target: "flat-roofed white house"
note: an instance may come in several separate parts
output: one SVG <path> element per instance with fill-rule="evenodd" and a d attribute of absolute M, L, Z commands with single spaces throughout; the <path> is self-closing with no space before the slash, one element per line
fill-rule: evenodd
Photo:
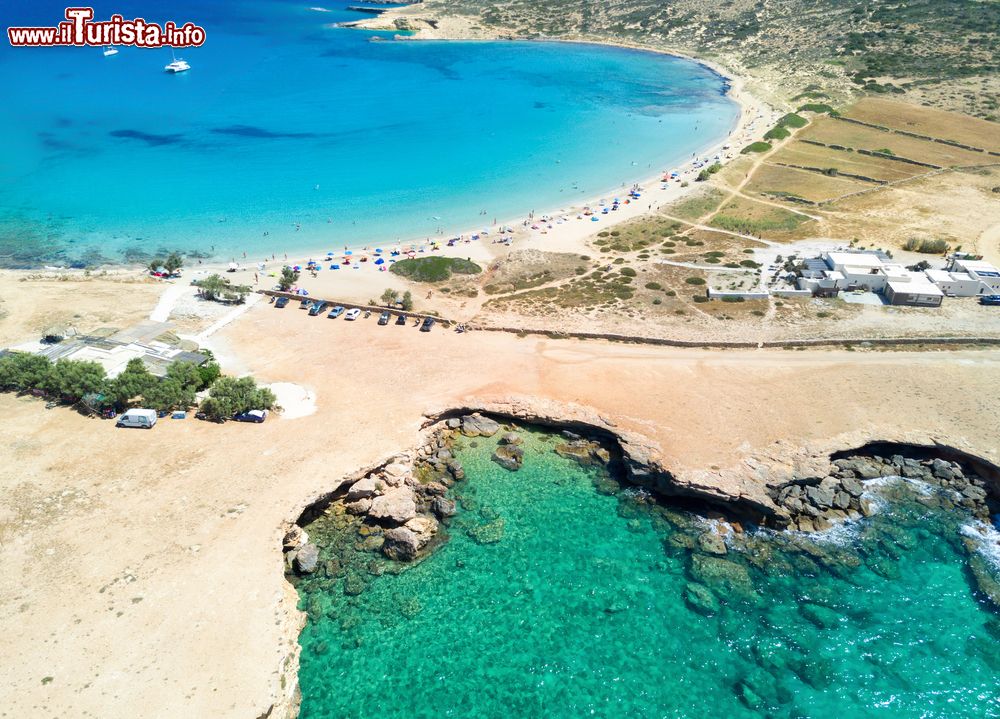
<path fill-rule="evenodd" d="M 948 269 L 952 272 L 963 272 L 980 282 L 981 286 L 977 295 L 1000 294 L 1000 269 L 988 262 L 980 260 L 953 259 Z"/>
<path fill-rule="evenodd" d="M 927 269 L 924 273 L 927 278 L 948 296 L 953 297 L 972 297 L 981 294 L 982 283 L 966 272 L 951 272 L 944 270 Z"/>

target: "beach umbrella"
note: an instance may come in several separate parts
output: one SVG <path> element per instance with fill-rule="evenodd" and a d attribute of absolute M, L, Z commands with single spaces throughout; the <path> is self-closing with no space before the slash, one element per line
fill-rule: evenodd
<path fill-rule="evenodd" d="M 375 251 L 376 254 L 380 254 L 384 251 L 380 248 L 376 248 Z"/>
<path fill-rule="evenodd" d="M 353 251 L 349 250 L 345 250 L 347 251 L 344 251 L 344 255 L 345 255 L 349 256 L 353 254 Z"/>
<path fill-rule="evenodd" d="M 379 265 L 380 265 L 384 264 L 384 260 L 381 258 L 377 258 L 379 259 L 376 259 L 374 264 Z"/>
<path fill-rule="evenodd" d="M 332 257 L 335 253 L 331 251 L 327 253 L 327 257 Z"/>
<path fill-rule="evenodd" d="M 591 219 L 594 222 L 598 222 L 599 220 L 600 219 L 596 216 L 592 216 Z"/>
<path fill-rule="evenodd" d="M 329 269 L 333 270 L 337 270 L 340 269 L 340 265 L 338 264 L 331 264 L 329 268 Z"/>

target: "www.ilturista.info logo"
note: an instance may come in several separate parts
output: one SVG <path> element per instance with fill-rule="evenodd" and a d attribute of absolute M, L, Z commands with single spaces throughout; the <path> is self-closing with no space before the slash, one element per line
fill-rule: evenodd
<path fill-rule="evenodd" d="M 113 45 L 141 47 L 145 48 L 170 47 L 181 48 L 202 46 L 207 34 L 203 28 L 188 22 L 182 25 L 169 21 L 162 24 L 148 23 L 142 18 L 127 20 L 115 13 L 108 21 L 94 21 L 93 7 L 70 7 L 65 10 L 65 20 L 54 27 L 9 27 L 7 31 L 9 41 L 12 46 L 108 46 Z"/>

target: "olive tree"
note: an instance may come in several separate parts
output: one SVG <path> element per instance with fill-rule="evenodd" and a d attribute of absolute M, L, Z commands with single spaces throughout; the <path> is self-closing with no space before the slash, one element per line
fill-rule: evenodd
<path fill-rule="evenodd" d="M 236 414 L 252 410 L 273 409 L 276 403 L 276 397 L 269 388 L 258 387 L 253 377 L 234 378 L 230 377 L 221 377 L 213 384 L 208 397 L 201 403 L 201 409 L 211 420 L 224 421 Z"/>

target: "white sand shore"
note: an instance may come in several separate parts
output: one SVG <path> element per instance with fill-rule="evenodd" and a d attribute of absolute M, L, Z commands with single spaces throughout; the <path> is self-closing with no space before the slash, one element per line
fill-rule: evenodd
<path fill-rule="evenodd" d="M 587 239 L 599 232 L 656 211 L 663 206 L 698 190 L 699 186 L 694 181 L 702 166 L 717 161 L 724 164 L 737 158 L 741 148 L 763 135 L 782 113 L 748 92 L 742 79 L 712 63 L 692 58 L 685 58 L 705 65 L 724 78 L 729 85 L 728 96 L 740 106 L 740 113 L 728 135 L 679 166 L 661 168 L 656 174 L 637 179 L 635 184 L 642 189 L 640 198 L 619 205 L 617 210 L 601 215 L 602 205 L 609 205 L 616 196 L 626 200 L 629 187 L 613 188 L 586 201 L 526 217 L 510 218 L 497 223 L 486 236 L 481 234 L 482 226 L 433 238 L 424 237 L 401 243 L 372 244 L 364 248 L 351 246 L 352 257 L 366 255 L 373 261 L 375 247 L 381 247 L 387 256 L 394 247 L 413 248 L 418 256 L 434 254 L 467 258 L 485 266 L 514 249 L 535 249 L 553 252 L 588 254 Z M 403 290 L 408 286 L 406 282 L 369 262 L 343 265 L 341 252 L 328 259 L 329 246 L 310 252 L 295 252 L 272 259 L 248 257 L 230 277 L 234 283 L 246 284 L 258 289 L 271 287 L 281 267 L 285 265 L 305 267 L 309 260 L 316 260 L 323 267 L 315 278 L 303 273 L 300 283 L 311 295 L 360 302 L 377 297 L 385 287 Z M 229 269 L 229 262 L 202 264 L 187 274 L 196 278 Z M 661 181 L 672 172 L 678 172 L 676 179 L 666 182 Z M 447 246 L 447 240 L 453 237 L 460 238 L 453 247 Z M 496 242 L 500 237 L 510 238 L 509 244 Z M 337 271 L 328 268 L 334 263 L 342 265 Z M 594 215 L 584 215 L 586 208 L 593 208 Z M 504 227 L 513 228 L 512 232 L 499 232 Z M 680 54 L 649 50 L 684 57 Z"/>

